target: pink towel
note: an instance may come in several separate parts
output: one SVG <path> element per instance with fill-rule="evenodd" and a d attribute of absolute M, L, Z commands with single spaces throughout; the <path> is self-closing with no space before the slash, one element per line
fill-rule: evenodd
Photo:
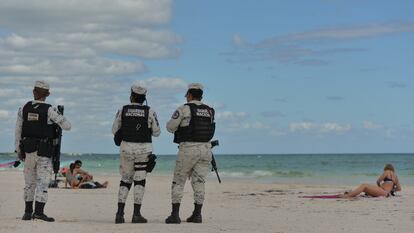
<path fill-rule="evenodd" d="M 14 165 L 15 161 L 10 162 L 1 164 L 0 163 L 0 168 L 6 167 L 10 167 Z"/>

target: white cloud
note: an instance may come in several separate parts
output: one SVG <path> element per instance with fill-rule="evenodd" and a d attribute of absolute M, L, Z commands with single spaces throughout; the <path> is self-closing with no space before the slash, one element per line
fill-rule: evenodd
<path fill-rule="evenodd" d="M 148 89 L 153 89 L 156 91 L 161 91 L 159 92 L 166 91 L 171 91 L 176 92 L 180 91 L 184 93 L 185 90 L 186 92 L 187 84 L 184 80 L 183 80 L 179 78 L 165 77 L 152 77 L 145 80 L 140 80 L 135 82 L 142 85 Z"/>
<path fill-rule="evenodd" d="M 171 30 L 172 0 L 90 0 L 86 1 L 78 0 L 65 1 L 61 0 L 2 0 L 0 10 L 0 98 L 4 111 L 0 113 L 2 117 L 9 116 L 32 97 L 33 81 L 40 79 L 48 81 L 51 86 L 51 96 L 46 100 L 53 104 L 65 104 L 65 114 L 72 122 L 72 133 L 81 138 L 91 136 L 92 132 L 98 135 L 103 135 L 111 130 L 106 126 L 112 121 L 117 109 L 123 105 L 129 103 L 130 87 L 136 77 L 147 71 L 146 61 L 152 59 L 165 59 L 179 56 L 182 38 Z M 179 93 L 184 94 L 186 82 L 179 78 L 160 77 L 140 78 L 149 88 L 149 104 L 157 109 L 171 109 L 179 102 L 173 96 Z M 2 121 L 0 127 L 10 127 L 9 123 Z"/>
<path fill-rule="evenodd" d="M 240 112 L 224 111 L 220 111 L 222 112 L 217 112 L 215 118 L 219 121 L 238 121 L 242 120 L 246 118 L 247 114 L 246 112 Z"/>
<path fill-rule="evenodd" d="M 178 47 L 182 39 L 168 28 L 171 18 L 172 1 L 168 0 L 156 0 L 152 1 L 134 0 L 113 1 L 109 0 L 92 0 L 88 1 L 74 0 L 69 1 L 51 0 L 36 0 L 30 1 L 16 0 L 10 1 L 6 0 L 1 2 L 0 15 L 0 28 L 5 28 L 7 32 L 0 36 L 0 76 L 57 76 L 61 77 L 86 76 L 100 77 L 105 76 L 133 75 L 145 72 L 147 68 L 143 62 L 139 60 L 168 58 L 177 56 L 181 53 Z"/>
<path fill-rule="evenodd" d="M 234 34 L 232 40 L 233 45 L 237 47 L 242 46 L 244 46 L 246 43 L 241 37 L 239 34 Z"/>
<path fill-rule="evenodd" d="M 361 39 L 362 38 L 373 37 L 406 32 L 414 32 L 414 23 L 394 23 L 392 24 L 374 24 L 338 27 L 318 29 L 302 32 L 279 36 L 264 40 L 260 42 L 255 46 L 260 47 L 269 47 L 274 46 L 278 44 L 285 43 L 292 43 L 296 41 L 305 41 L 336 40 Z"/>
<path fill-rule="evenodd" d="M 313 129 L 317 128 L 317 125 L 315 123 L 309 122 L 300 122 L 298 123 L 293 123 L 289 124 L 289 126 L 290 130 L 295 132 L 296 131 L 304 131 Z"/>
<path fill-rule="evenodd" d="M 371 121 L 364 121 L 363 124 L 363 128 L 365 129 L 372 130 L 381 129 L 385 127 L 379 124 L 377 124 Z"/>
<path fill-rule="evenodd" d="M 289 127 L 290 131 L 295 132 L 301 132 L 322 133 L 329 133 L 333 132 L 340 133 L 346 132 L 351 130 L 351 128 L 352 128 L 350 124 L 343 124 L 343 125 L 336 123 L 331 122 L 323 123 L 303 122 L 299 122 L 297 123 L 293 123 L 289 124 Z"/>
<path fill-rule="evenodd" d="M 337 123 L 325 123 L 321 125 L 320 126 L 321 132 L 346 132 L 350 130 L 351 130 L 351 126 L 352 125 L 348 124 L 341 125 Z"/>
<path fill-rule="evenodd" d="M 228 56 L 228 62 L 247 62 L 276 61 L 282 63 L 309 65 L 325 65 L 330 63 L 329 56 L 340 54 L 366 52 L 367 48 L 355 48 L 344 45 L 348 40 L 364 39 L 410 32 L 414 32 L 414 22 L 409 22 L 405 23 L 369 24 L 364 25 L 342 26 L 327 28 L 320 28 L 307 31 L 274 36 L 274 37 L 264 39 L 256 43 L 250 43 L 249 46 L 241 46 L 246 44 L 238 34 L 232 36 L 232 41 L 236 48 L 231 52 L 222 54 Z M 343 42 L 339 45 L 338 46 L 338 42 Z"/>
<path fill-rule="evenodd" d="M 169 0 L 154 0 L 150 1 L 144 0 L 90 0 L 86 1 L 78 0 L 72 0 L 68 1 L 60 0 L 33 0 L 29 1 L 21 0 L 2 0 L 2 6 L 0 9 L 0 26 L 8 25 L 14 28 L 25 28 L 29 27 L 38 29 L 55 28 L 72 29 L 78 25 L 78 28 L 89 30 L 97 30 L 115 25 L 125 24 L 144 25 L 163 25 L 169 22 L 171 15 L 171 6 L 172 2 Z"/>
<path fill-rule="evenodd" d="M 5 119 L 9 117 L 9 111 L 0 109 L 0 119 L 3 119 L 1 118 Z"/>

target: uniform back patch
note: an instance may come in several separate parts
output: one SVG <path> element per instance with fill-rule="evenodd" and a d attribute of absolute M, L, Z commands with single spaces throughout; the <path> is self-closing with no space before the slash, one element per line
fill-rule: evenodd
<path fill-rule="evenodd" d="M 211 117 L 210 112 L 206 109 L 197 109 L 196 113 L 194 113 L 198 116 L 203 117 Z"/>
<path fill-rule="evenodd" d="M 35 113 L 30 113 L 29 111 L 28 116 L 28 121 L 38 121 L 39 119 L 39 114 Z"/>
<path fill-rule="evenodd" d="M 141 109 L 127 109 L 127 112 L 125 114 L 126 117 L 145 117 L 145 111 Z"/>

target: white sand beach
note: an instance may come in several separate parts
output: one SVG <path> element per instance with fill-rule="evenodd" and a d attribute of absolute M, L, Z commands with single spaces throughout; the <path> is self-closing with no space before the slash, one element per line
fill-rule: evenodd
<path fill-rule="evenodd" d="M 119 176 L 107 177 L 96 177 L 97 181 L 109 180 L 110 184 L 108 189 L 87 190 L 49 189 L 49 200 L 46 206 L 45 213 L 57 219 L 53 224 L 40 221 L 24 221 L 20 220 L 24 210 L 24 203 L 22 199 L 24 183 L 22 171 L 0 171 L 0 229 L 0 233 L 17 232 L 27 233 L 46 232 L 85 232 L 89 233 L 130 232 L 210 232 L 257 232 L 264 233 L 268 232 L 279 233 L 338 233 L 342 232 L 351 233 L 357 232 L 372 233 L 390 232 L 407 233 L 413 232 L 414 226 L 414 187 L 403 186 L 403 190 L 398 197 L 386 198 L 359 198 L 351 200 L 337 199 L 312 199 L 298 198 L 302 195 L 325 194 L 334 194 L 353 188 L 349 186 L 322 186 L 298 184 L 260 184 L 249 181 L 233 180 L 231 181 L 224 179 L 222 184 L 211 178 L 207 183 L 207 191 L 202 224 L 184 223 L 177 225 L 168 225 L 163 222 L 170 212 L 170 177 L 154 177 L 150 175 L 147 179 L 147 189 L 144 199 L 143 214 L 150 222 L 146 224 L 131 224 L 132 204 L 132 192 L 129 196 L 126 209 L 126 224 L 114 225 L 119 180 Z M 193 207 L 191 185 L 187 183 L 180 214 L 182 221 L 190 215 Z"/>

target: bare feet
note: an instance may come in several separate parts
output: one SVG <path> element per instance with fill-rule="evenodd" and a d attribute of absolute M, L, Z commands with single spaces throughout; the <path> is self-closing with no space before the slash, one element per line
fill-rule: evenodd
<path fill-rule="evenodd" d="M 104 188 L 108 188 L 107 187 L 109 183 L 110 182 L 106 181 L 102 184 Z"/>

